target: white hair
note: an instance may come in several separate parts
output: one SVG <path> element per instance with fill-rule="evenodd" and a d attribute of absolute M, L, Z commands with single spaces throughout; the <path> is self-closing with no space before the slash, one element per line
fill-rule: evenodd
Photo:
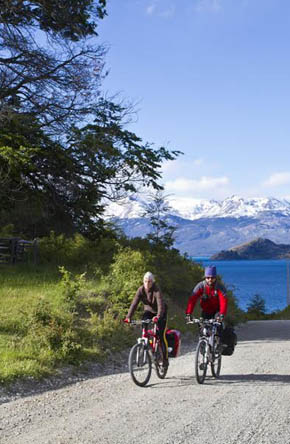
<path fill-rule="evenodd" d="M 154 275 L 150 272 L 148 272 L 150 271 L 146 272 L 144 276 L 143 281 L 148 280 L 152 281 L 153 283 L 155 280 L 155 279 Z"/>

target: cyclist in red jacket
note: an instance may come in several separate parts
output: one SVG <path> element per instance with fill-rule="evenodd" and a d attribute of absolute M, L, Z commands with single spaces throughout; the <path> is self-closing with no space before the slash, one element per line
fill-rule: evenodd
<path fill-rule="evenodd" d="M 142 318 L 143 320 L 152 319 L 153 322 L 157 324 L 163 352 L 163 366 L 167 368 L 168 366 L 168 346 L 166 338 L 167 312 L 167 306 L 164 300 L 160 289 L 155 282 L 154 276 L 151 272 L 147 272 L 144 276 L 143 281 L 143 285 L 139 287 L 132 302 L 125 320 L 124 322 L 130 323 L 131 319 L 139 304 L 139 302 L 142 302 L 144 306 L 144 312 Z"/>
<path fill-rule="evenodd" d="M 202 310 L 201 315 L 204 319 L 208 319 L 212 318 L 217 317 L 222 321 L 227 313 L 227 300 L 226 291 L 224 287 L 217 282 L 217 275 L 215 266 L 209 266 L 205 268 L 205 280 L 197 284 L 193 290 L 192 294 L 189 298 L 186 310 L 186 317 L 190 318 L 195 306 L 198 299 L 200 299 L 200 305 Z"/>

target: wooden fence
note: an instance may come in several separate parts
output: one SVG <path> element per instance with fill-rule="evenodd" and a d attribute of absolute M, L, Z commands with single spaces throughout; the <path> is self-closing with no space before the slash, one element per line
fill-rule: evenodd
<path fill-rule="evenodd" d="M 0 264 L 15 264 L 21 262 L 25 262 L 32 261 L 35 265 L 38 260 L 38 247 L 36 239 L 32 241 L 23 240 L 19 238 L 0 238 Z"/>

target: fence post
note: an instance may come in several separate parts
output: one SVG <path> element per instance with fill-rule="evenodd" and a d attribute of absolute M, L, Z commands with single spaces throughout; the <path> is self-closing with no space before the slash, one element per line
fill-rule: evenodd
<path fill-rule="evenodd" d="M 38 262 L 38 244 L 37 239 L 34 239 L 33 242 L 33 260 L 35 266 Z"/>
<path fill-rule="evenodd" d="M 11 264 L 15 264 L 16 260 L 16 256 L 17 246 L 18 238 L 12 238 L 11 241 L 10 252 L 11 256 L 10 260 Z"/>

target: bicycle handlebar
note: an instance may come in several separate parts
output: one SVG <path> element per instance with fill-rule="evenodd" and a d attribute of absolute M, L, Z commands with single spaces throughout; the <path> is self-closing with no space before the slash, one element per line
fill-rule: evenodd
<path fill-rule="evenodd" d="M 194 318 L 194 319 L 187 321 L 186 320 L 186 324 L 196 324 L 213 325 L 222 325 L 222 322 L 219 321 L 215 319 L 205 319 L 199 318 L 201 319 Z"/>
<path fill-rule="evenodd" d="M 153 321 L 150 319 L 146 319 L 148 320 L 131 320 L 130 323 L 132 325 L 139 325 L 146 324 L 150 325 L 148 324 L 153 324 Z"/>

